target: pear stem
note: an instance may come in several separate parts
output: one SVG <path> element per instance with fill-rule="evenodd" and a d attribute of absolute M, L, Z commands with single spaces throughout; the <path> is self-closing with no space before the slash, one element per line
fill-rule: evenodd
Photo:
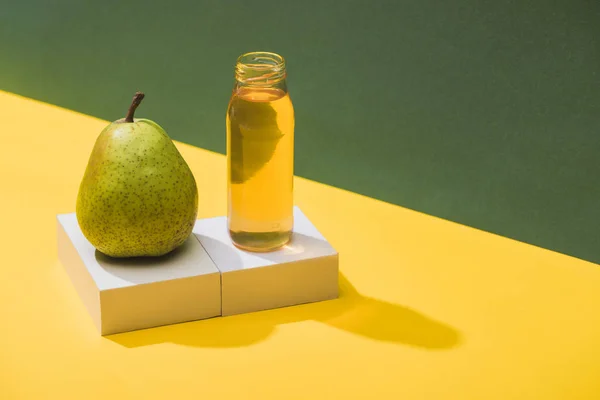
<path fill-rule="evenodd" d="M 127 114 L 125 118 L 125 122 L 129 122 L 130 123 L 134 122 L 134 115 L 137 108 L 138 107 L 145 96 L 144 93 L 140 92 L 136 92 L 136 93 L 133 98 L 132 102 L 130 106 Z"/>

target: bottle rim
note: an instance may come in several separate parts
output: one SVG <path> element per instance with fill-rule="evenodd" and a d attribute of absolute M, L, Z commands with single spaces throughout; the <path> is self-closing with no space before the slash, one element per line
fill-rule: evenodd
<path fill-rule="evenodd" d="M 281 81 L 286 78 L 286 62 L 283 56 L 276 53 L 263 51 L 246 52 L 239 56 L 236 62 L 235 74 L 235 78 L 238 82 L 253 85 L 267 86 Z"/>

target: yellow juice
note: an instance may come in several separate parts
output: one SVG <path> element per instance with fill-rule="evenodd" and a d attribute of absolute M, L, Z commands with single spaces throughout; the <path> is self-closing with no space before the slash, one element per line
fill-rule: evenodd
<path fill-rule="evenodd" d="M 228 215 L 229 233 L 235 245 L 241 248 L 252 251 L 269 251 L 283 246 L 290 240 L 293 224 L 294 112 L 289 95 L 285 90 L 271 87 L 239 87 L 234 90 L 229 106 L 226 120 L 227 132 L 228 174 Z"/>

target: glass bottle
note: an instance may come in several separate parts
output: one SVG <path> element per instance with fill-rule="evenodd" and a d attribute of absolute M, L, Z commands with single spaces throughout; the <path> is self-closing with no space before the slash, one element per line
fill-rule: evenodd
<path fill-rule="evenodd" d="M 293 227 L 294 124 L 294 109 L 287 89 L 285 59 L 278 54 L 266 52 L 252 52 L 241 55 L 237 60 L 235 71 L 235 83 L 226 116 L 228 173 L 228 226 L 231 239 L 237 247 L 251 251 L 271 251 L 283 246 L 290 240 Z"/>

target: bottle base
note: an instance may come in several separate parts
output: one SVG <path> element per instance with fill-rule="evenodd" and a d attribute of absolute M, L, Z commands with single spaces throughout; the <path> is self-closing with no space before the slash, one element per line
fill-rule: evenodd
<path fill-rule="evenodd" d="M 268 252 L 276 250 L 286 245 L 291 239 L 292 231 L 260 232 L 255 232 L 233 231 L 229 230 L 229 235 L 234 245 L 242 250 L 254 252 Z"/>

